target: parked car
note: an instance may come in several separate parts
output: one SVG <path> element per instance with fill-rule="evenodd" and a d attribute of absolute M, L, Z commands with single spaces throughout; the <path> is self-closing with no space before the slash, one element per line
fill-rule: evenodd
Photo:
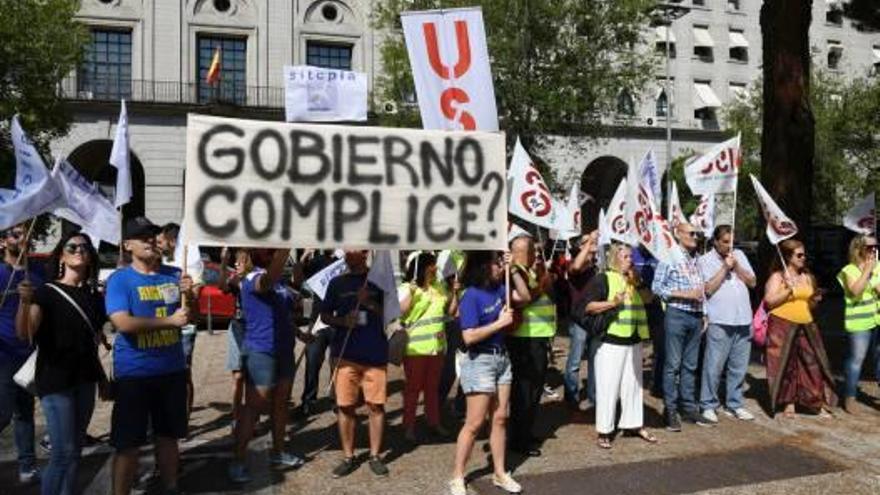
<path fill-rule="evenodd" d="M 218 287 L 220 276 L 220 264 L 213 262 L 205 261 L 202 276 L 203 286 L 200 291 L 198 303 L 199 311 L 198 322 L 210 331 L 218 327 L 224 328 L 235 315 L 235 295 L 225 293 Z"/>

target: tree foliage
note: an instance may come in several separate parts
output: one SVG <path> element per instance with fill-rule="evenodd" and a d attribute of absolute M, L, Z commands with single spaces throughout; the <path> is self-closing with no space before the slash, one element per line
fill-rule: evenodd
<path fill-rule="evenodd" d="M 880 188 L 880 79 L 866 79 L 845 80 L 835 75 L 819 72 L 813 75 L 811 83 L 810 103 L 815 119 L 815 166 L 812 187 L 813 204 L 811 221 L 815 224 L 841 224 L 841 218 L 858 198 Z M 729 104 L 723 112 L 728 133 L 742 132 L 745 168 L 756 173 L 760 170 L 760 143 L 763 117 L 761 81 L 749 90 L 747 98 Z M 751 185 L 740 180 L 739 211 L 752 211 L 743 215 L 738 214 L 738 226 L 754 225 L 757 212 Z"/>
<path fill-rule="evenodd" d="M 380 100 L 397 102 L 401 111 L 394 115 L 382 115 L 379 120 L 386 125 L 419 126 L 418 107 L 404 103 L 405 95 L 414 93 L 411 71 L 400 25 L 400 12 L 479 5 L 482 9 L 501 127 L 507 134 L 510 143 L 519 136 L 530 149 L 540 149 L 542 137 L 550 135 L 600 136 L 603 129 L 603 117 L 614 113 L 618 94 L 624 90 L 637 97 L 646 82 L 654 77 L 655 61 L 652 53 L 641 41 L 645 26 L 649 24 L 648 13 L 655 0 L 444 0 L 382 0 L 377 6 L 374 22 L 377 27 L 389 33 L 381 47 L 384 74 L 379 83 Z"/>
<path fill-rule="evenodd" d="M 41 151 L 47 152 L 50 141 L 67 133 L 72 118 L 58 92 L 60 82 L 74 70 L 81 58 L 88 34 L 82 25 L 73 19 L 80 3 L 75 0 L 0 0 L 0 127 L 0 184 L 10 185 L 15 178 L 8 124 L 13 114 L 20 113 L 22 125 Z"/>

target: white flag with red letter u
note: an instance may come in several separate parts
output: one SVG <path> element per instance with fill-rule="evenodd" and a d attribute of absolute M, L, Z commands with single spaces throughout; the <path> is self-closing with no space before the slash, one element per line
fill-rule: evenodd
<path fill-rule="evenodd" d="M 770 242 L 775 245 L 796 235 L 798 231 L 796 224 L 783 212 L 760 183 L 757 178 L 750 174 L 750 177 L 754 188 L 766 222 L 767 223 L 766 234 Z"/>
<path fill-rule="evenodd" d="M 685 178 L 688 185 L 694 195 L 703 195 L 736 192 L 738 170 L 742 162 L 740 142 L 740 134 L 736 137 L 714 146 L 704 154 L 691 162 L 685 168 Z"/>
<path fill-rule="evenodd" d="M 530 157 L 519 140 L 517 140 L 508 174 L 510 189 L 510 195 L 508 204 L 510 213 L 530 223 L 549 229 L 554 229 L 554 222 L 553 199 L 539 171 L 534 166 Z"/>
<path fill-rule="evenodd" d="M 845 214 L 843 221 L 843 225 L 848 229 L 855 232 L 866 235 L 873 235 L 876 229 L 875 194 L 872 192 L 857 203 Z"/>

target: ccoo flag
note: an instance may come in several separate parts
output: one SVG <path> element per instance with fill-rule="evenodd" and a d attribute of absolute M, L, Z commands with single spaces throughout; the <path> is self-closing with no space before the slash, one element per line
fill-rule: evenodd
<path fill-rule="evenodd" d="M 686 222 L 681 206 L 676 182 L 674 180 L 671 185 L 671 190 L 668 203 L 668 213 L 667 217 L 669 221 L 670 226 L 673 230 L 676 229 L 679 224 Z"/>
<path fill-rule="evenodd" d="M 554 222 L 553 199 L 540 173 L 534 165 L 530 157 L 518 139 L 516 143 L 508 174 L 510 187 L 509 212 L 513 215 L 535 225 L 549 229 L 554 229 Z"/>
<path fill-rule="evenodd" d="M 703 195 L 736 192 L 738 170 L 742 162 L 742 158 L 740 146 L 740 134 L 736 137 L 714 146 L 707 152 L 694 160 L 685 167 L 685 177 L 688 185 L 694 195 Z"/>
<path fill-rule="evenodd" d="M 843 225 L 848 229 L 857 233 L 867 235 L 874 235 L 876 228 L 875 194 L 872 192 L 853 206 L 846 214 L 843 219 Z"/>
<path fill-rule="evenodd" d="M 749 174 L 765 219 L 767 223 L 766 234 L 770 242 L 775 245 L 796 235 L 798 231 L 796 224 L 783 212 L 763 187 L 756 177 Z"/>

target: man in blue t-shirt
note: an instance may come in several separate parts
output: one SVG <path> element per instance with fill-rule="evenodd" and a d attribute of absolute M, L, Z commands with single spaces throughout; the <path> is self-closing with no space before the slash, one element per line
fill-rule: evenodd
<path fill-rule="evenodd" d="M 5 250 L 0 268 L 0 314 L 0 432 L 4 431 L 14 417 L 14 436 L 19 465 L 19 480 L 22 484 L 37 481 L 39 473 L 36 467 L 34 444 L 34 400 L 32 395 L 13 382 L 13 377 L 34 349 L 30 343 L 19 338 L 15 329 L 15 317 L 19 306 L 18 285 L 27 278 L 36 288 L 44 282 L 43 271 L 27 264 L 28 243 L 27 234 L 27 225 L 23 223 L 10 228 L 1 234 L 5 245 Z"/>
<path fill-rule="evenodd" d="M 335 387 L 338 412 L 338 423 L 344 459 L 331 473 L 337 478 L 348 475 L 355 469 L 354 448 L 357 408 L 361 391 L 369 409 L 370 469 L 378 476 L 387 476 L 388 470 L 379 456 L 384 428 L 387 375 L 388 345 L 384 330 L 383 309 L 383 292 L 376 286 L 368 281 L 367 250 L 345 251 L 345 260 L 349 271 L 334 278 L 328 286 L 325 297 L 321 304 L 321 319 L 336 330 L 331 345 L 331 357 L 339 360 L 335 370 Z"/>
<path fill-rule="evenodd" d="M 154 435 L 156 461 L 163 484 L 168 491 L 176 490 L 179 457 L 177 439 L 186 437 L 187 430 L 186 364 L 181 342 L 181 327 L 190 322 L 191 306 L 195 303 L 192 291 L 192 279 L 178 270 L 161 264 L 161 255 L 156 246 L 156 238 L 159 228 L 143 217 L 127 220 L 123 228 L 124 250 L 131 255 L 131 264 L 113 273 L 106 283 L 106 310 L 118 333 L 114 341 L 113 362 L 116 396 L 112 415 L 110 444 L 116 449 L 113 465 L 113 488 L 115 494 L 130 493 L 138 465 L 138 449 L 148 441 L 148 430 Z M 186 306 L 180 303 L 186 298 Z"/>

